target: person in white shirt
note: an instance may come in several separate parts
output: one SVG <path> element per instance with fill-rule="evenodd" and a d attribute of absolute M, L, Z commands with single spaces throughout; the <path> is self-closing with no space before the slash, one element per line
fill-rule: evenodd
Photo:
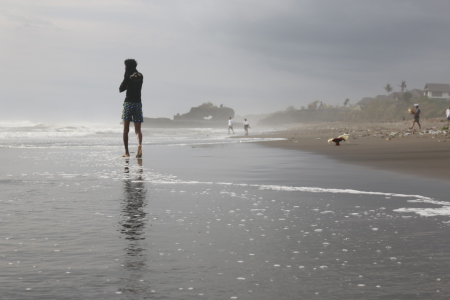
<path fill-rule="evenodd" d="M 446 111 L 446 115 L 448 123 L 448 127 L 450 124 L 450 106 Z"/>
<path fill-rule="evenodd" d="M 230 129 L 233 133 L 233 134 L 235 133 L 233 129 L 233 124 L 234 122 L 231 117 L 229 117 L 228 124 L 228 134 L 230 134 Z"/>
<path fill-rule="evenodd" d="M 244 121 L 243 126 L 244 124 L 245 135 L 248 136 L 248 130 L 250 127 L 249 123 L 246 118 L 245 120 L 244 118 Z"/>

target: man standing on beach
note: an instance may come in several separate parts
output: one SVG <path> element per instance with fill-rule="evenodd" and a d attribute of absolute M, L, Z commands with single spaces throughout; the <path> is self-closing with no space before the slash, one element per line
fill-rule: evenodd
<path fill-rule="evenodd" d="M 234 122 L 231 117 L 229 117 L 228 124 L 228 134 L 230 134 L 230 129 L 233 133 L 233 134 L 235 133 L 233 128 L 233 124 Z"/>
<path fill-rule="evenodd" d="M 450 106 L 446 111 L 446 115 L 448 123 L 447 127 L 449 127 L 450 123 Z"/>
<path fill-rule="evenodd" d="M 245 120 L 244 118 L 244 124 L 243 122 L 245 132 L 245 136 L 248 136 L 248 130 L 250 127 L 249 123 L 246 118 Z"/>
<path fill-rule="evenodd" d="M 143 81 L 143 75 L 136 70 L 137 62 L 133 59 L 125 59 L 125 73 L 123 81 L 119 88 L 119 92 L 127 91 L 125 100 L 123 104 L 122 118 L 123 120 L 123 141 L 125 149 L 125 153 L 121 157 L 129 157 L 130 153 L 128 147 L 128 137 L 130 122 L 133 122 L 135 131 L 138 141 L 138 148 L 136 156 L 138 158 L 142 158 L 142 138 L 141 125 L 143 121 L 143 116 L 141 98 L 141 92 Z"/>
<path fill-rule="evenodd" d="M 420 129 L 421 129 L 421 125 L 419 120 L 420 118 L 420 112 L 421 112 L 419 108 L 419 104 L 415 104 L 414 106 L 415 106 L 414 118 L 413 123 L 410 129 L 413 129 L 416 122 L 418 124 L 419 128 Z"/>

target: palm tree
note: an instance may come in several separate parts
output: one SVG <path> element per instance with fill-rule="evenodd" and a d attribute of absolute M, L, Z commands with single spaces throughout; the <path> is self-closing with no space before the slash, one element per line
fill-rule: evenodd
<path fill-rule="evenodd" d="M 393 89 L 392 86 L 388 83 L 385 88 L 385 89 L 388 93 L 388 97 L 390 93 Z"/>

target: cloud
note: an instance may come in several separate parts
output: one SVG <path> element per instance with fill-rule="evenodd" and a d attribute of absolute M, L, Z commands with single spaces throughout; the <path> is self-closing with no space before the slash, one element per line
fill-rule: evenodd
<path fill-rule="evenodd" d="M 338 66 L 345 71 L 346 65 L 351 69 L 355 68 L 355 64 L 366 64 L 371 62 L 370 67 L 382 67 L 422 57 L 424 52 L 429 52 L 431 43 L 437 48 L 449 46 L 448 39 L 442 38 L 442 32 L 439 28 L 449 28 L 449 18 L 441 13 L 436 15 L 436 10 L 445 8 L 438 5 L 435 9 L 429 3 L 422 5 L 424 1 L 308 1 L 286 2 L 289 9 L 272 10 L 256 20 L 236 19 L 229 28 L 223 24 L 217 26 L 227 30 L 228 35 L 233 37 L 234 44 L 254 55 L 259 55 L 263 58 L 272 61 L 317 65 L 322 64 Z M 448 4 L 443 6 L 450 8 Z"/>
<path fill-rule="evenodd" d="M 395 87 L 403 80 L 407 80 L 408 88 L 422 88 L 428 82 L 448 83 L 450 72 L 444 63 L 450 59 L 448 52 L 450 44 L 444 33 L 450 29 L 449 2 L 412 0 L 381 1 L 349 0 L 338 1 L 250 0 L 209 1 L 203 0 L 181 1 L 122 0 L 106 1 L 17 0 L 0 3 L 0 33 L 3 38 L 1 63 L 6 70 L 0 79 L 5 86 L 0 93 L 1 99 L 9 99 L 11 105 L 8 112 L 1 112 L 0 117 L 53 118 L 56 114 L 48 116 L 48 107 L 55 107 L 61 117 L 69 111 L 74 118 L 94 118 L 115 119 L 124 96 L 116 91 L 123 75 L 123 59 L 131 57 L 139 61 L 138 69 L 145 75 L 143 95 L 148 117 L 171 117 L 207 101 L 233 107 L 238 114 L 276 111 L 291 106 L 299 107 L 315 100 L 336 104 L 350 97 L 352 104 L 364 97 L 385 93 L 383 88 L 388 82 Z M 23 112 L 24 103 L 33 110 Z"/>

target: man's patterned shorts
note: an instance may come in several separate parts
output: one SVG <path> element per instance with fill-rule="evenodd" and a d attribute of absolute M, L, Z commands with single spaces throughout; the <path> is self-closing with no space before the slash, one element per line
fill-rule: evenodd
<path fill-rule="evenodd" d="M 136 123 L 142 123 L 143 121 L 142 103 L 126 102 L 124 102 L 123 105 L 122 118 L 124 121 L 128 121 Z"/>

